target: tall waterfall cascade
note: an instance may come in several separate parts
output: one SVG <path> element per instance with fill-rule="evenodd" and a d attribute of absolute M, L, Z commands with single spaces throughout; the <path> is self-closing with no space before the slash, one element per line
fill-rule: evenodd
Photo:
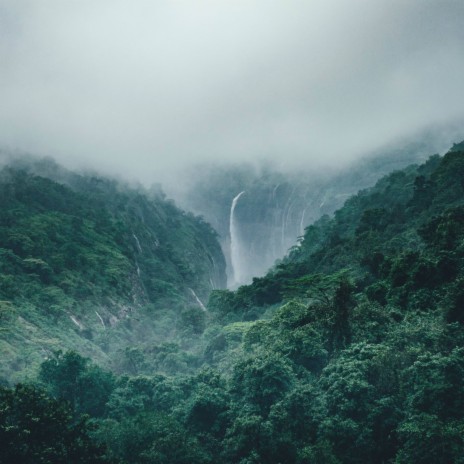
<path fill-rule="evenodd" d="M 233 199 L 230 212 L 230 220 L 229 224 L 230 228 L 230 247 L 231 251 L 230 255 L 232 268 L 233 284 L 236 285 L 242 283 L 243 278 L 242 275 L 242 269 L 241 267 L 242 263 L 240 245 L 240 241 L 235 216 L 235 209 L 239 199 L 246 191 L 242 191 L 236 196 Z"/>

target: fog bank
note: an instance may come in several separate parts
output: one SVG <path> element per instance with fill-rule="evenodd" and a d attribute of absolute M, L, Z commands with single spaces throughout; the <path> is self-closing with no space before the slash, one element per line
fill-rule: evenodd
<path fill-rule="evenodd" d="M 55 1 L 0 1 L 0 146 L 48 155 L 71 167 L 91 167 L 148 182 L 162 179 L 165 173 L 194 162 L 260 160 L 267 159 L 285 165 L 347 162 L 392 140 L 435 125 L 446 127 L 464 116 L 462 80 L 464 73 L 464 5 L 463 1 L 379 0 L 374 2 L 333 0 L 229 1 L 221 0 L 136 2 L 100 0 L 59 2 Z"/>

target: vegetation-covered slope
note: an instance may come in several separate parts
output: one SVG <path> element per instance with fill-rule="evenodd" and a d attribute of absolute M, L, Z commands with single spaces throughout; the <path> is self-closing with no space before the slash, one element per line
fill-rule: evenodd
<path fill-rule="evenodd" d="M 333 218 L 325 217 L 308 227 L 301 243 L 271 273 L 236 291 L 218 290 L 211 295 L 200 341 L 204 348 L 197 372 L 189 375 L 177 372 L 150 374 L 141 367 L 133 376 L 114 376 L 74 353 L 58 354 L 42 364 L 37 381 L 52 396 L 66 400 L 77 418 L 84 413 L 92 415 L 95 429 L 82 431 L 94 441 L 86 453 L 102 453 L 101 459 L 127 463 L 320 464 L 412 463 L 433 464 L 464 463 L 464 146 L 460 144 L 442 158 L 435 156 L 422 166 L 412 166 L 381 179 L 373 189 L 363 191 L 346 202 Z M 0 406 L 0 432 L 7 429 L 12 410 Z M 2 405 L 32 393 L 16 390 L 0 397 Z M 139 367 L 157 357 L 159 352 L 140 352 Z M 45 452 L 38 446 L 34 452 L 37 457 Z"/>
<path fill-rule="evenodd" d="M 432 463 L 462 462 L 464 419 L 464 211 L 464 146 L 456 145 L 443 159 L 435 156 L 423 165 L 392 173 L 378 182 L 376 186 L 353 197 L 331 219 L 326 217 L 307 228 L 304 239 L 273 272 L 236 292 L 217 292 L 210 300 L 210 308 L 224 321 L 245 321 L 274 306 L 270 319 L 244 323 L 240 345 L 234 347 L 240 361 L 232 366 L 231 393 L 237 391 L 241 410 L 234 423 L 257 415 L 270 431 L 271 439 L 266 445 L 240 449 L 238 457 L 257 456 L 258 462 L 336 462 L 359 463 L 371 462 Z M 209 357 L 224 362 L 221 351 L 225 345 L 211 343 Z"/>
<path fill-rule="evenodd" d="M 116 182 L 96 177 L 70 174 L 49 163 L 45 163 L 56 178 L 60 174 L 65 184 L 32 173 L 27 167 L 4 168 L 0 173 L 0 261 L 1 375 L 8 378 L 47 356 L 58 348 L 74 348 L 103 362 L 118 349 L 130 344 L 166 339 L 174 333 L 176 327 L 172 323 L 187 307 L 202 314 L 201 300 L 207 301 L 210 290 L 225 286 L 225 263 L 214 231 L 202 220 L 180 210 L 160 195 L 118 185 Z"/>

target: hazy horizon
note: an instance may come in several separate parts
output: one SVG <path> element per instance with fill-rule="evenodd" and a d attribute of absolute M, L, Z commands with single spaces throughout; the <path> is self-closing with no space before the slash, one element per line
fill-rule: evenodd
<path fill-rule="evenodd" d="M 73 2 L 0 1 L 0 99 L 0 148 L 52 157 L 67 167 L 90 168 L 149 184 L 191 164 L 270 161 L 279 167 L 344 164 L 397 141 L 438 127 L 437 147 L 447 145 L 459 134 L 464 120 L 464 97 L 461 86 L 464 64 L 464 4 L 459 1 L 315 1 L 189 1 L 130 2 L 105 0 Z"/>

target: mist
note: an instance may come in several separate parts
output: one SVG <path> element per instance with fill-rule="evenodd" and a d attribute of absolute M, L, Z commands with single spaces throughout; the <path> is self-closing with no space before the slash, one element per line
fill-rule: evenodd
<path fill-rule="evenodd" d="M 284 166 L 346 163 L 391 141 L 434 126 L 446 127 L 464 119 L 462 83 L 464 72 L 464 3 L 458 0 L 428 1 L 297 1 L 137 1 L 0 1 L 0 146 L 4 149 L 27 151 L 52 157 L 69 167 L 89 167 L 149 183 L 192 163 L 269 160 Z"/>

